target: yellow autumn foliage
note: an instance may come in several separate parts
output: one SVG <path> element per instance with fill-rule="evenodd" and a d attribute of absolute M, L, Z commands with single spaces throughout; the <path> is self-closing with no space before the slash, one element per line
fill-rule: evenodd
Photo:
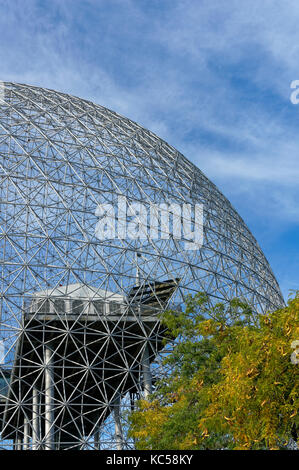
<path fill-rule="evenodd" d="M 299 298 L 295 296 L 286 307 L 264 316 L 259 316 L 255 323 L 232 322 L 215 319 L 204 319 L 195 324 L 194 337 L 190 337 L 190 324 L 184 345 L 174 352 L 173 363 L 178 360 L 183 369 L 176 368 L 176 374 L 170 377 L 169 383 L 158 389 L 151 402 L 139 402 L 139 409 L 130 416 L 130 434 L 135 440 L 138 449 L 207 449 L 220 448 L 243 449 L 276 449 L 286 446 L 290 439 L 297 440 L 299 431 L 299 365 L 291 361 L 292 347 L 293 342 L 299 339 Z"/>

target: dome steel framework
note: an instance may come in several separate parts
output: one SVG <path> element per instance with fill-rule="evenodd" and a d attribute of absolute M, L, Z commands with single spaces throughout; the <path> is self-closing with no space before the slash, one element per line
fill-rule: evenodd
<path fill-rule="evenodd" d="M 167 308 L 182 308 L 185 295 L 202 291 L 209 294 L 211 301 L 228 301 L 235 296 L 247 300 L 256 312 L 265 312 L 281 306 L 284 302 L 273 273 L 259 246 L 242 219 L 213 183 L 177 150 L 138 124 L 94 103 L 51 90 L 5 82 L 0 90 L 0 261 L 1 277 L 0 300 L 0 336 L 2 351 L 0 379 L 0 427 L 2 448 L 14 449 L 78 449 L 133 448 L 133 443 L 126 439 L 125 409 L 133 409 L 136 398 L 151 393 L 155 378 L 163 373 L 162 359 L 169 346 L 163 346 L 163 331 L 158 314 Z M 172 237 L 155 239 L 125 238 L 99 239 L 94 231 L 99 221 L 97 210 L 99 204 L 117 204 L 117 197 L 124 197 L 131 203 L 142 203 L 147 209 L 152 204 L 203 204 L 203 244 L 199 250 L 187 250 L 183 239 Z"/>

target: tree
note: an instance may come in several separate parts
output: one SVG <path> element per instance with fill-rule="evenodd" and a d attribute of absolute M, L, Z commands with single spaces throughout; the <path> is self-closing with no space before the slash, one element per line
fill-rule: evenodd
<path fill-rule="evenodd" d="M 298 440 L 299 425 L 298 408 L 299 366 L 294 349 L 299 339 L 299 295 L 295 296 L 286 307 L 269 314 L 255 316 L 248 305 L 235 299 L 226 307 L 220 303 L 213 307 L 209 307 L 209 298 L 201 293 L 192 298 L 187 298 L 185 312 L 166 312 L 162 319 L 168 330 L 168 335 L 176 338 L 176 345 L 164 363 L 172 369 L 167 379 L 158 383 L 156 390 L 149 401 L 141 400 L 136 411 L 130 415 L 130 433 L 138 449 L 258 449 L 278 449 L 286 446 L 290 439 Z"/>

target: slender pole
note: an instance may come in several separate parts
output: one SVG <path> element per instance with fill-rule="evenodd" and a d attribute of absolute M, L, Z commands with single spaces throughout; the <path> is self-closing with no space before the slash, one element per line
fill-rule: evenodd
<path fill-rule="evenodd" d="M 16 437 L 14 441 L 14 446 L 15 450 L 22 450 L 22 446 L 21 439 L 18 437 Z"/>
<path fill-rule="evenodd" d="M 97 427 L 94 433 L 94 449 L 96 450 L 100 450 L 100 429 L 101 428 Z"/>
<path fill-rule="evenodd" d="M 131 413 L 133 413 L 135 409 L 135 406 L 134 393 L 130 392 L 130 403 Z M 133 438 L 134 448 L 136 448 L 136 441 L 134 436 Z"/>
<path fill-rule="evenodd" d="M 54 377 L 53 370 L 54 366 L 53 362 L 53 352 L 50 347 L 46 343 L 44 352 L 45 366 L 45 450 L 49 450 L 54 449 L 55 444 L 54 439 L 54 409 L 53 411 L 54 403 Z"/>
<path fill-rule="evenodd" d="M 33 385 L 32 392 L 32 399 L 33 403 L 32 408 L 32 450 L 38 450 L 39 448 L 39 437 L 40 439 L 39 432 L 39 396 L 38 391 L 36 385 Z"/>
<path fill-rule="evenodd" d="M 29 426 L 28 419 L 25 415 L 24 420 L 24 429 L 23 444 L 23 448 L 24 450 L 28 450 L 29 448 Z"/>
<path fill-rule="evenodd" d="M 136 286 L 139 286 L 140 284 L 140 271 L 138 263 L 138 258 L 141 256 L 140 253 L 136 252 Z"/>
<path fill-rule="evenodd" d="M 144 350 L 142 361 L 143 382 L 144 392 L 144 396 L 147 400 L 149 396 L 152 392 L 152 379 L 151 375 L 150 364 L 149 351 L 148 344 L 146 344 Z M 136 285 L 139 286 L 140 284 L 140 272 L 138 263 L 138 259 L 141 255 L 137 252 L 136 253 Z M 140 316 L 141 310 L 141 306 L 139 303 L 138 307 L 138 311 Z"/>
<path fill-rule="evenodd" d="M 152 380 L 150 366 L 149 351 L 148 344 L 146 344 L 144 350 L 142 361 L 143 380 L 144 396 L 145 399 L 148 399 L 150 394 L 152 393 Z"/>
<path fill-rule="evenodd" d="M 120 399 L 120 395 L 118 395 L 118 396 L 114 403 L 114 410 L 115 430 L 117 450 L 123 450 L 123 439 L 121 422 L 120 417 L 120 405 L 121 401 Z"/>
<path fill-rule="evenodd" d="M 130 402 L 131 412 L 133 412 L 135 408 L 135 405 L 134 396 L 132 392 L 130 392 Z"/>

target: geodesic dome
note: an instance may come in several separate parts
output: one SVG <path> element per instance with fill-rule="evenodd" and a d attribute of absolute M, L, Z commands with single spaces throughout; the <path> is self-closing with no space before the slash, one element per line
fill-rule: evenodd
<path fill-rule="evenodd" d="M 162 336 L 158 315 L 164 308 L 180 308 L 186 295 L 204 291 L 217 301 L 227 302 L 235 296 L 247 300 L 256 312 L 265 312 L 283 306 L 283 299 L 276 280 L 262 251 L 242 219 L 213 183 L 177 150 L 138 124 L 94 103 L 51 90 L 6 82 L 0 90 L 0 187 L 1 201 L 0 222 L 1 314 L 0 337 L 3 347 L 1 372 L 0 409 L 3 446 L 19 448 L 96 448 L 131 447 L 126 441 L 120 414 L 121 405 L 130 394 L 130 404 L 150 387 L 150 376 L 160 373 L 158 356 L 163 353 Z M 199 250 L 187 250 L 184 237 L 159 237 L 98 239 L 96 232 L 99 216 L 96 208 L 101 204 L 117 205 L 118 197 L 125 197 L 129 203 L 140 203 L 147 209 L 153 204 L 203 204 L 203 243 Z"/>

